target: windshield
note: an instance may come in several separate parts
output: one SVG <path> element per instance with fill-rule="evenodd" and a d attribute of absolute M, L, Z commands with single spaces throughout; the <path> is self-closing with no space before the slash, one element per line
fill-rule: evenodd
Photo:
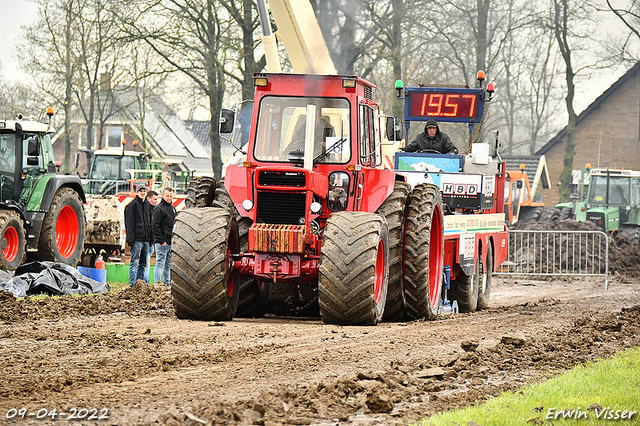
<path fill-rule="evenodd" d="M 91 173 L 89 177 L 91 179 L 130 179 L 131 177 L 127 170 L 135 169 L 135 157 L 130 156 L 95 155 Z M 120 164 L 120 173 L 118 173 L 118 165 Z M 120 162 L 120 158 L 123 160 Z"/>
<path fill-rule="evenodd" d="M 626 177 L 593 176 L 591 181 L 589 203 L 603 204 L 628 205 L 630 200 L 630 178 Z M 607 196 L 607 179 L 609 182 L 609 187 L 608 198 Z"/>
<path fill-rule="evenodd" d="M 348 100 L 340 98 L 321 98 L 281 97 L 269 96 L 262 98 L 260 105 L 254 155 L 257 160 L 264 161 L 277 161 L 281 162 L 298 161 L 304 156 L 305 136 L 308 132 L 312 134 L 314 150 L 314 158 L 318 158 L 316 162 L 329 163 L 341 163 L 348 162 L 350 158 L 350 127 L 349 104 Z M 307 113 L 314 114 L 313 124 L 308 130 L 306 124 Z"/>
<path fill-rule="evenodd" d="M 16 149 L 15 142 L 15 136 L 14 132 L 9 134 L 0 134 L 0 173 L 8 174 L 13 175 L 15 172 Z"/>

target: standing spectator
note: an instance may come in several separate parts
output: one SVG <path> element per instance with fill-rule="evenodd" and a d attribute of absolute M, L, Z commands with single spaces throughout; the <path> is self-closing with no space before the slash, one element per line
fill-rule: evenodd
<path fill-rule="evenodd" d="M 154 279 L 156 283 L 160 282 L 162 277 L 166 285 L 170 285 L 171 240 L 174 223 L 177 212 L 172 203 L 174 194 L 172 188 L 168 187 L 163 190 L 162 199 L 153 211 L 152 218 L 152 227 L 155 241 L 156 259 L 156 264 L 154 272 Z"/>
<path fill-rule="evenodd" d="M 144 273 L 144 280 L 149 284 L 150 270 L 150 260 L 152 255 L 154 251 L 154 245 L 151 243 L 147 258 L 146 266 Z M 146 198 L 151 205 L 151 209 L 153 210 L 157 204 L 159 199 L 158 193 L 152 190 L 148 190 Z"/>
<path fill-rule="evenodd" d="M 130 247 L 131 254 L 129 272 L 130 287 L 133 285 L 137 279 L 144 280 L 144 274 L 149 254 L 150 246 L 153 242 L 153 233 L 151 223 L 151 205 L 146 198 L 149 188 L 145 185 L 140 185 L 137 189 L 135 198 L 126 207 L 124 213 L 126 237 L 127 243 Z"/>

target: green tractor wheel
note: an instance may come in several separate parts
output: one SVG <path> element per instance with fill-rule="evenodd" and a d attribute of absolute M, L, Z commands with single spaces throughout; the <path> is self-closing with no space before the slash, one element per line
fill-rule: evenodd
<path fill-rule="evenodd" d="M 1 237 L 0 248 L 0 269 L 5 270 L 15 270 L 22 262 L 25 256 L 25 232 L 19 214 L 11 210 L 2 210 L 0 213 L 0 233 Z"/>
<path fill-rule="evenodd" d="M 85 219 L 81 200 L 76 191 L 67 187 L 62 187 L 55 194 L 44 219 L 38 244 L 39 260 L 52 261 L 67 264 L 74 267 L 80 262 L 83 251 L 85 236 Z"/>

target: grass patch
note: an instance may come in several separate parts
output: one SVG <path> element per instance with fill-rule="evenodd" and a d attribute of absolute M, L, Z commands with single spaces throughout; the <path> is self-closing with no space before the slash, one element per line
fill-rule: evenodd
<path fill-rule="evenodd" d="M 423 420 L 419 425 L 426 426 L 444 426 L 467 425 L 471 420 L 481 426 L 505 426 L 534 424 L 545 425 L 581 426 L 613 424 L 617 425 L 640 425 L 640 347 L 617 353 L 613 358 L 578 366 L 568 372 L 547 381 L 526 387 L 518 392 L 505 393 L 478 406 L 469 407 L 460 410 L 444 412 Z M 561 412 L 556 419 L 556 414 L 565 410 L 575 410 L 570 418 L 564 418 Z M 599 404 L 597 411 L 588 409 L 594 404 Z M 636 411 L 629 421 L 629 413 Z M 622 419 L 623 413 L 627 419 Z"/>

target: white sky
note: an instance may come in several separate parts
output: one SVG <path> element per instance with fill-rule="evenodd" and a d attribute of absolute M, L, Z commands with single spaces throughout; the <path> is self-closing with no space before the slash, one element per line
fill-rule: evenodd
<path fill-rule="evenodd" d="M 2 24 L 0 24 L 0 61 L 2 64 L 2 74 L 5 79 L 10 80 L 16 80 L 25 78 L 24 74 L 18 70 L 18 63 L 14 56 L 13 51 L 20 34 L 20 26 L 34 22 L 37 9 L 36 5 L 26 0 L 0 0 L 0 13 L 2 16 Z"/>
<path fill-rule="evenodd" d="M 37 11 L 37 6 L 29 0 L 0 0 L 0 13 L 2 17 L 2 23 L 0 27 L 0 61 L 2 65 L 2 77 L 7 80 L 21 80 L 29 78 L 20 70 L 13 50 L 20 35 L 21 26 L 33 22 Z M 609 87 L 624 73 L 624 69 L 618 69 L 611 72 L 606 72 L 599 76 L 588 81 L 582 81 L 576 93 L 575 108 L 578 113 L 584 109 Z M 616 32 L 616 28 L 621 28 L 623 24 L 615 19 L 608 19 L 603 25 L 599 25 L 600 29 L 609 32 Z"/>

